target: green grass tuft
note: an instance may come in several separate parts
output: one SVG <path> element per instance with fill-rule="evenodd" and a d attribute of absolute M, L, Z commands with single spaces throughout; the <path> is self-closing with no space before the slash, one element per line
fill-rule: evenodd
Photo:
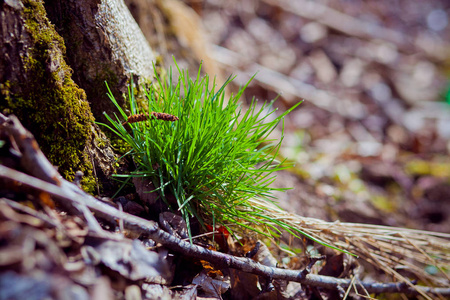
<path fill-rule="evenodd" d="M 132 85 L 129 89 L 129 103 L 132 115 L 143 113 L 160 112 L 177 116 L 179 120 L 172 122 L 151 118 L 141 122 L 122 124 L 129 117 L 118 104 L 108 87 L 110 99 L 116 106 L 121 115 L 114 118 L 106 115 L 112 126 L 105 125 L 132 147 L 131 153 L 138 169 L 128 176 L 138 176 L 150 178 L 156 188 L 156 192 L 166 201 L 169 194 L 175 197 L 177 205 L 171 209 L 180 211 L 186 222 L 190 232 L 190 218 L 195 217 L 203 225 L 225 225 L 230 231 L 247 229 L 269 236 L 278 235 L 281 228 L 295 235 L 299 233 L 311 237 L 281 220 L 270 218 L 264 215 L 265 204 L 273 208 L 274 202 L 270 192 L 277 190 L 270 185 L 275 179 L 275 172 L 291 166 L 276 160 L 281 141 L 269 139 L 270 134 L 290 111 L 296 108 L 299 103 L 277 117 L 270 101 L 259 106 L 254 99 L 247 110 L 243 111 L 239 101 L 248 83 L 226 101 L 224 88 L 233 79 L 229 78 L 216 92 L 214 80 L 211 84 L 207 75 L 201 77 L 199 71 L 195 80 L 190 79 L 188 72 L 178 68 L 178 81 L 174 83 L 171 69 L 167 78 L 162 78 L 156 74 L 157 82 L 156 87 L 147 92 L 148 111 L 142 111 L 137 107 Z M 252 198 L 257 198 L 262 205 L 256 205 Z"/>

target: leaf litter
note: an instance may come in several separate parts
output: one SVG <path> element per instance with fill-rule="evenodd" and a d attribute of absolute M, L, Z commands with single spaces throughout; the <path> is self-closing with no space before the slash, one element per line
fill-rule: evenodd
<path fill-rule="evenodd" d="M 323 16 L 307 15 L 306 3 L 298 10 L 283 1 L 263 1 L 245 10 L 234 10 L 231 3 L 226 8 L 229 14 L 219 14 L 222 4 L 212 1 L 198 11 L 205 21 L 221 19 L 217 24 L 229 24 L 233 26 L 208 26 L 217 45 L 215 59 L 222 63 L 227 62 L 232 73 L 252 74 L 259 69 L 259 84 L 247 90 L 251 94 L 266 99 L 284 89 L 283 104 L 287 108 L 299 97 L 309 100 L 287 123 L 287 139 L 290 130 L 294 132 L 283 155 L 290 157 L 293 152 L 299 168 L 297 175 L 287 174 L 279 176 L 280 181 L 288 179 L 295 183 L 296 190 L 279 196 L 286 208 L 307 218 L 301 219 L 302 229 L 307 228 L 310 220 L 312 234 L 345 232 L 349 236 L 365 236 L 362 240 L 340 241 L 361 249 L 368 243 L 373 248 L 382 247 L 375 253 L 365 253 L 380 266 L 391 263 L 386 256 L 400 240 L 404 252 L 411 252 L 392 269 L 399 270 L 407 266 L 416 268 L 408 259 L 420 249 L 425 267 L 421 282 L 441 281 L 443 286 L 448 285 L 448 261 L 439 267 L 438 255 L 421 246 L 433 247 L 433 241 L 420 229 L 450 233 L 448 199 L 448 110 L 444 104 L 435 101 L 446 80 L 437 70 L 437 64 L 444 62 L 442 52 L 449 35 L 449 27 L 437 31 L 430 15 L 440 11 L 448 12 L 440 0 L 426 3 L 401 3 L 395 5 L 382 1 L 371 6 L 362 2 L 354 6 L 341 1 L 328 2 Z M 0 200 L 0 237 L 2 242 L 0 287 L 4 299 L 76 298 L 81 299 L 97 298 L 99 294 L 105 299 L 174 298 L 191 299 L 197 296 L 197 287 L 186 284 L 171 288 L 141 279 L 145 276 L 164 275 L 151 267 L 160 266 L 153 254 L 143 256 L 144 261 L 130 259 L 134 242 L 110 240 L 89 233 L 81 218 L 47 208 L 46 203 L 21 199 L 20 203 L 5 199 Z M 367 277 L 379 279 L 381 275 L 372 271 L 370 265 L 357 266 L 344 255 L 329 254 L 325 265 L 317 271 L 328 275 L 348 277 L 365 272 Z M 271 251 L 279 254 L 278 259 L 299 269 L 305 266 L 313 252 L 306 241 L 291 241 L 286 236 L 285 243 L 302 249 L 301 255 L 295 256 L 275 247 Z M 233 278 L 244 282 L 244 288 L 233 297 L 257 297 L 261 290 L 257 276 L 235 270 L 245 276 L 231 275 L 231 287 L 233 291 Z M 345 295 L 298 287 L 290 292 L 289 297 L 308 300 L 315 292 L 334 300 Z M 361 224 L 323 222 L 322 227 L 317 227 L 317 221 L 307 217 L 314 217 L 328 221 L 359 222 L 417 228 L 393 233 L 387 228 Z M 392 28 L 376 27 L 372 33 L 363 30 L 367 24 L 380 19 L 393 20 L 401 15 L 401 22 L 390 22 Z M 337 24 L 335 16 L 347 16 L 350 21 L 367 20 L 357 26 L 344 27 L 347 23 Z M 24 194 L 2 186 L 2 196 L 17 200 Z M 418 12 L 429 28 L 404 24 L 416 24 Z M 395 203 L 394 208 L 388 208 L 381 198 Z M 361 18 L 356 13 L 365 10 L 367 17 Z M 116 224 L 101 224 L 116 230 Z M 149 266 L 142 273 L 138 265 Z M 230 34 L 216 34 L 228 29 Z M 216 293 L 215 298 L 228 296 Z M 278 46 L 264 47 L 272 42 Z M 244 294 L 245 289 L 254 291 L 249 294 Z M 241 21 L 231 23 L 232 17 Z M 40 198 L 30 193 L 27 197 Z M 141 253 L 138 245 L 134 252 Z M 433 275 L 444 274 L 442 279 Z M 298 57 L 292 60 L 292 52 Z M 241 57 L 241 49 L 246 51 Z"/>

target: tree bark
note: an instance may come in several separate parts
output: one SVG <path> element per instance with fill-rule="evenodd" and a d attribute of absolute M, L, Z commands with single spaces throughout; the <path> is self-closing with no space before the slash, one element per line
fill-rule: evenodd
<path fill-rule="evenodd" d="M 190 74 L 197 74 L 200 63 L 202 63 L 202 71 L 212 76 L 217 76 L 217 83 L 223 83 L 220 69 L 215 60 L 211 56 L 212 51 L 210 42 L 206 38 L 207 35 L 203 27 L 202 22 L 198 14 L 190 7 L 181 1 L 177 0 L 124 0 L 131 13 L 141 29 L 144 35 L 151 45 L 158 53 L 161 57 L 164 64 L 174 66 L 173 57 L 175 57 L 179 66 L 188 70 Z"/>
<path fill-rule="evenodd" d="M 112 112 L 114 108 L 107 96 L 104 82 L 107 81 L 117 99 L 123 99 L 122 95 L 127 89 L 127 84 L 132 75 L 137 82 L 151 82 L 153 74 L 154 53 L 122 0 L 64 1 L 53 0 L 49 1 L 12 0 L 4 1 L 0 9 L 0 89 L 1 93 L 0 108 L 2 112 L 17 115 L 24 125 L 33 133 L 45 154 L 67 180 L 72 180 L 76 171 L 81 170 L 85 175 L 82 182 L 84 188 L 92 193 L 95 189 L 94 166 L 98 177 L 104 188 L 109 187 L 107 178 L 113 171 L 115 157 L 108 140 L 93 120 L 103 121 L 103 111 Z"/>
<path fill-rule="evenodd" d="M 143 83 L 149 83 L 153 77 L 153 67 L 156 57 L 136 22 L 122 0 L 107 1 L 103 0 L 73 1 L 61 0 L 51 0 L 44 3 L 50 19 L 56 26 L 58 33 L 63 37 L 67 47 L 67 60 L 74 71 L 73 78 L 86 93 L 96 120 L 104 122 L 103 112 L 115 112 L 115 108 L 107 96 L 105 82 L 107 82 L 119 103 L 125 104 L 123 94 L 127 92 L 127 86 L 132 75 L 138 86 Z"/>

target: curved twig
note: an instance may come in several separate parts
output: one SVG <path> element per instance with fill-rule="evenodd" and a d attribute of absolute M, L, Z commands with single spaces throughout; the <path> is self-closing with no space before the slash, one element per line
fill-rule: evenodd
<path fill-rule="evenodd" d="M 187 256 L 208 261 L 218 266 L 227 267 L 270 278 L 297 282 L 308 285 L 330 289 L 347 288 L 351 285 L 351 279 L 341 279 L 328 276 L 310 274 L 301 270 L 292 270 L 269 267 L 256 262 L 246 257 L 238 257 L 207 249 L 182 240 L 160 229 L 155 222 L 143 219 L 119 210 L 90 196 L 71 183 L 64 180 L 61 186 L 54 185 L 28 175 L 0 165 L 0 177 L 4 180 L 13 180 L 29 188 L 46 192 L 52 195 L 55 201 L 62 203 L 67 201 L 78 204 L 82 202 L 99 217 L 115 222 L 121 218 L 124 223 L 124 227 L 128 230 L 140 233 L 145 233 L 152 239 L 160 243 L 171 250 Z M 417 286 L 413 288 L 404 283 L 392 283 L 362 282 L 359 284 L 370 293 L 395 293 L 416 294 L 420 292 L 428 294 L 439 294 L 445 296 L 450 296 L 450 288 L 440 288 Z"/>
<path fill-rule="evenodd" d="M 207 249 L 182 240 L 160 229 L 156 222 L 146 220 L 119 210 L 114 207 L 100 201 L 82 190 L 74 184 L 63 179 L 53 167 L 49 168 L 51 164 L 40 151 L 33 137 L 20 123 L 14 116 L 11 123 L 4 118 L 0 122 L 14 138 L 26 161 L 36 162 L 35 166 L 36 170 L 28 170 L 33 176 L 0 165 L 0 177 L 4 182 L 19 184 L 32 190 L 50 193 L 55 201 L 72 213 L 80 216 L 88 221 L 93 215 L 85 213 L 86 208 L 93 212 L 96 216 L 114 223 L 123 219 L 124 226 L 127 230 L 139 233 L 145 233 L 152 239 L 170 249 L 183 255 L 208 261 L 218 266 L 227 267 L 270 278 L 298 282 L 302 284 L 331 289 L 345 289 L 352 285 L 352 279 L 341 279 L 328 276 L 310 274 L 308 270 L 290 270 L 265 266 L 246 257 L 238 257 Z M 406 283 L 394 283 L 360 282 L 358 286 L 370 293 L 392 293 L 421 294 L 450 296 L 450 288 L 443 288 L 416 286 Z M 90 229 L 105 236 L 114 234 L 97 227 L 98 223 L 95 219 L 96 226 Z M 51 180 L 58 177 L 57 181 Z"/>

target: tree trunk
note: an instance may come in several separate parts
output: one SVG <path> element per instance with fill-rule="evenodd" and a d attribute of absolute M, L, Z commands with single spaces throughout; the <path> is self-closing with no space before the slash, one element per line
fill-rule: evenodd
<path fill-rule="evenodd" d="M 107 183 L 105 179 L 113 170 L 114 154 L 110 147 L 108 140 L 94 122 L 94 118 L 101 121 L 103 111 L 112 111 L 113 107 L 106 95 L 105 81 L 107 81 L 118 99 L 122 99 L 121 93 L 125 92 L 128 81 L 131 76 L 138 82 L 151 82 L 155 57 L 138 26 L 132 17 L 122 0 L 108 1 L 45 1 L 10 0 L 3 3 L 0 9 L 0 87 L 1 93 L 0 108 L 4 113 L 17 115 L 22 122 L 35 136 L 43 151 L 64 177 L 71 180 L 77 170 L 83 171 L 85 176 L 82 183 L 86 190 L 93 192 L 96 184 L 93 172 L 95 166 L 96 174 L 103 184 Z"/>
<path fill-rule="evenodd" d="M 57 0 L 45 1 L 45 6 L 50 20 L 55 24 L 58 32 L 64 39 L 67 49 L 67 61 L 74 71 L 73 78 L 86 93 L 96 120 L 104 122 L 103 112 L 116 111 L 106 94 L 105 80 L 108 83 L 117 100 L 123 100 L 122 94 L 127 92 L 127 85 L 132 75 L 137 84 L 150 83 L 153 76 L 153 64 L 155 60 L 155 56 L 136 22 L 122 0 L 107 1 L 103 0 L 73 1 Z"/>

